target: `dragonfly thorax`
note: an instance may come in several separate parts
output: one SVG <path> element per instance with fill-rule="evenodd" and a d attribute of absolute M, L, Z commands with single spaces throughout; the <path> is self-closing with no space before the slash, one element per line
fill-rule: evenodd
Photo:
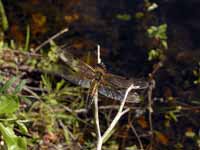
<path fill-rule="evenodd" d="M 96 67 L 95 72 L 95 80 L 97 81 L 101 81 L 102 80 L 104 75 L 105 75 L 105 70 L 104 69 L 100 67 Z"/>

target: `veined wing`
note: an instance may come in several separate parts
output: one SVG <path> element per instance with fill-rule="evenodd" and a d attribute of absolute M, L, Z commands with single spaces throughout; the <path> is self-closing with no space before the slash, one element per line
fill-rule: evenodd
<path fill-rule="evenodd" d="M 110 98 L 113 99 L 117 100 L 122 101 L 125 95 L 126 90 L 132 83 L 134 86 L 134 90 L 140 90 L 148 88 L 148 82 L 142 79 L 128 79 L 124 77 L 112 74 L 105 73 L 103 80 L 99 87 L 99 92 L 100 94 Z M 140 102 L 141 101 L 140 97 L 136 91 L 131 91 L 128 96 L 127 98 L 127 102 L 136 103 Z"/>
<path fill-rule="evenodd" d="M 54 64 L 54 70 L 53 72 L 59 76 L 60 76 L 66 80 L 76 85 L 80 86 L 84 88 L 90 88 L 92 79 L 92 75 L 90 80 L 86 75 L 81 72 L 83 71 L 78 72 L 74 71 L 74 70 L 62 63 L 60 64 Z"/>
<path fill-rule="evenodd" d="M 102 82 L 106 82 L 104 84 L 110 87 L 112 87 L 119 90 L 121 89 L 125 89 L 129 87 L 132 83 L 133 84 L 135 88 L 133 89 L 138 90 L 140 90 L 148 88 L 149 85 L 148 82 L 143 79 L 134 79 L 132 78 L 128 79 L 124 77 L 117 75 L 107 73 L 107 75 L 106 73 L 103 79 L 105 80 Z"/>
<path fill-rule="evenodd" d="M 119 89 L 121 90 L 116 89 L 106 86 L 104 86 L 100 85 L 98 91 L 100 94 L 112 99 L 116 100 L 121 101 L 123 100 L 125 95 L 126 89 Z M 137 92 L 133 91 L 131 91 L 128 96 L 126 100 L 127 102 L 132 103 L 139 103 L 141 101 L 140 97 Z"/>
<path fill-rule="evenodd" d="M 90 80 L 94 79 L 96 74 L 95 75 L 95 71 L 94 68 L 93 68 L 87 64 L 80 60 L 75 58 L 72 54 L 66 51 L 60 50 L 59 52 L 59 56 L 63 63 L 65 64 L 73 70 L 75 75 L 78 75 L 82 77 L 83 78 L 88 78 L 86 79 Z"/>

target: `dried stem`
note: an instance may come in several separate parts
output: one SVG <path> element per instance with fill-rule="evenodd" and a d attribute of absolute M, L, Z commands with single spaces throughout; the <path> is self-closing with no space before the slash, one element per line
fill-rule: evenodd
<path fill-rule="evenodd" d="M 149 112 L 148 118 L 149 118 L 150 131 L 151 137 L 150 146 L 150 150 L 152 150 L 153 140 L 153 130 L 152 115 L 153 111 L 152 104 L 153 106 L 152 95 L 153 89 L 155 86 L 155 82 L 152 78 L 151 83 L 148 90 L 148 104 L 147 108 Z"/>
<path fill-rule="evenodd" d="M 51 41 L 55 39 L 66 32 L 70 31 L 68 30 L 70 29 L 66 28 L 62 30 L 51 37 L 45 41 L 40 45 L 37 47 L 36 47 L 34 51 L 37 52 L 39 50 Z"/>
<path fill-rule="evenodd" d="M 131 126 L 130 126 L 137 139 L 141 150 L 144 150 L 144 148 L 141 140 L 134 126 L 131 124 Z"/>
<path fill-rule="evenodd" d="M 100 134 L 99 135 L 100 128 L 99 124 L 96 124 L 98 130 L 98 137 L 97 150 L 101 150 L 102 146 L 102 145 L 105 141 L 107 138 L 111 133 L 113 129 L 118 122 L 121 117 L 131 109 L 128 108 L 124 110 L 123 109 L 128 95 L 131 90 L 134 89 L 134 85 L 132 85 L 127 89 L 122 102 L 121 103 L 121 104 L 115 117 L 108 128 L 107 129 L 102 136 L 99 136 Z M 99 108 L 97 106 L 99 105 L 95 105 L 95 113 L 99 112 L 98 111 L 97 109 Z M 99 120 L 94 121 L 97 123 L 99 123 Z M 95 104 L 97 102 L 99 102 L 95 100 Z"/>
<path fill-rule="evenodd" d="M 95 123 L 96 123 L 98 137 L 97 144 L 97 150 L 101 150 L 102 148 L 103 143 L 105 142 L 109 135 L 110 136 L 112 132 L 112 131 L 118 122 L 121 117 L 130 110 L 130 108 L 126 108 L 124 111 L 124 106 L 128 95 L 131 90 L 135 88 L 133 84 L 128 88 L 127 89 L 125 93 L 124 97 L 121 103 L 117 113 L 113 120 L 107 129 L 104 133 L 105 134 L 101 135 L 100 123 L 99 122 L 98 101 L 98 89 L 96 90 L 95 95 L 93 98 L 94 102 L 95 119 Z M 101 62 L 100 53 L 100 45 L 98 45 L 97 48 L 97 54 L 98 64 L 102 63 Z"/>

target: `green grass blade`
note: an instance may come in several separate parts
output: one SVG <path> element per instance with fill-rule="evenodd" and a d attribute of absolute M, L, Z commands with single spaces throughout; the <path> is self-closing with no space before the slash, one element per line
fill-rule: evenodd
<path fill-rule="evenodd" d="M 30 39 L 30 27 L 31 26 L 27 25 L 26 32 L 26 40 L 25 44 L 24 51 L 28 51 L 29 47 Z"/>
<path fill-rule="evenodd" d="M 14 94 L 16 94 L 20 92 L 21 92 L 21 91 L 26 83 L 26 80 L 22 80 L 16 87 L 14 91 Z"/>
<path fill-rule="evenodd" d="M 7 91 L 5 90 L 8 90 L 17 79 L 17 77 L 14 77 L 12 78 L 4 84 L 2 88 L 0 88 L 0 93 L 3 93 Z"/>
<path fill-rule="evenodd" d="M 2 23 L 2 27 L 5 32 L 7 30 L 9 26 L 7 17 L 5 11 L 2 1 L 3 0 L 0 0 L 0 12 Z"/>

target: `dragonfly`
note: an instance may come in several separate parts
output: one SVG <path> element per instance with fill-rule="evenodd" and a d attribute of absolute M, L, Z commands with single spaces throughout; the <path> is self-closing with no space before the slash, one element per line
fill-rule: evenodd
<path fill-rule="evenodd" d="M 93 97 L 97 89 L 99 94 L 111 99 L 121 101 L 123 100 L 125 93 L 127 88 L 132 84 L 134 85 L 134 89 L 133 90 L 128 96 L 126 101 L 132 103 L 138 103 L 142 100 L 141 99 L 137 91 L 138 90 L 143 90 L 148 88 L 148 82 L 142 79 L 128 79 L 125 77 L 113 74 L 107 72 L 105 68 L 98 65 L 96 67 L 92 67 L 92 66 L 77 58 L 73 56 L 74 55 L 66 50 L 60 49 L 58 51 L 58 55 L 62 63 L 61 68 L 65 67 L 66 68 L 66 64 L 68 69 L 61 69 L 57 73 L 65 79 L 76 85 L 89 89 L 88 93 L 89 97 Z"/>

